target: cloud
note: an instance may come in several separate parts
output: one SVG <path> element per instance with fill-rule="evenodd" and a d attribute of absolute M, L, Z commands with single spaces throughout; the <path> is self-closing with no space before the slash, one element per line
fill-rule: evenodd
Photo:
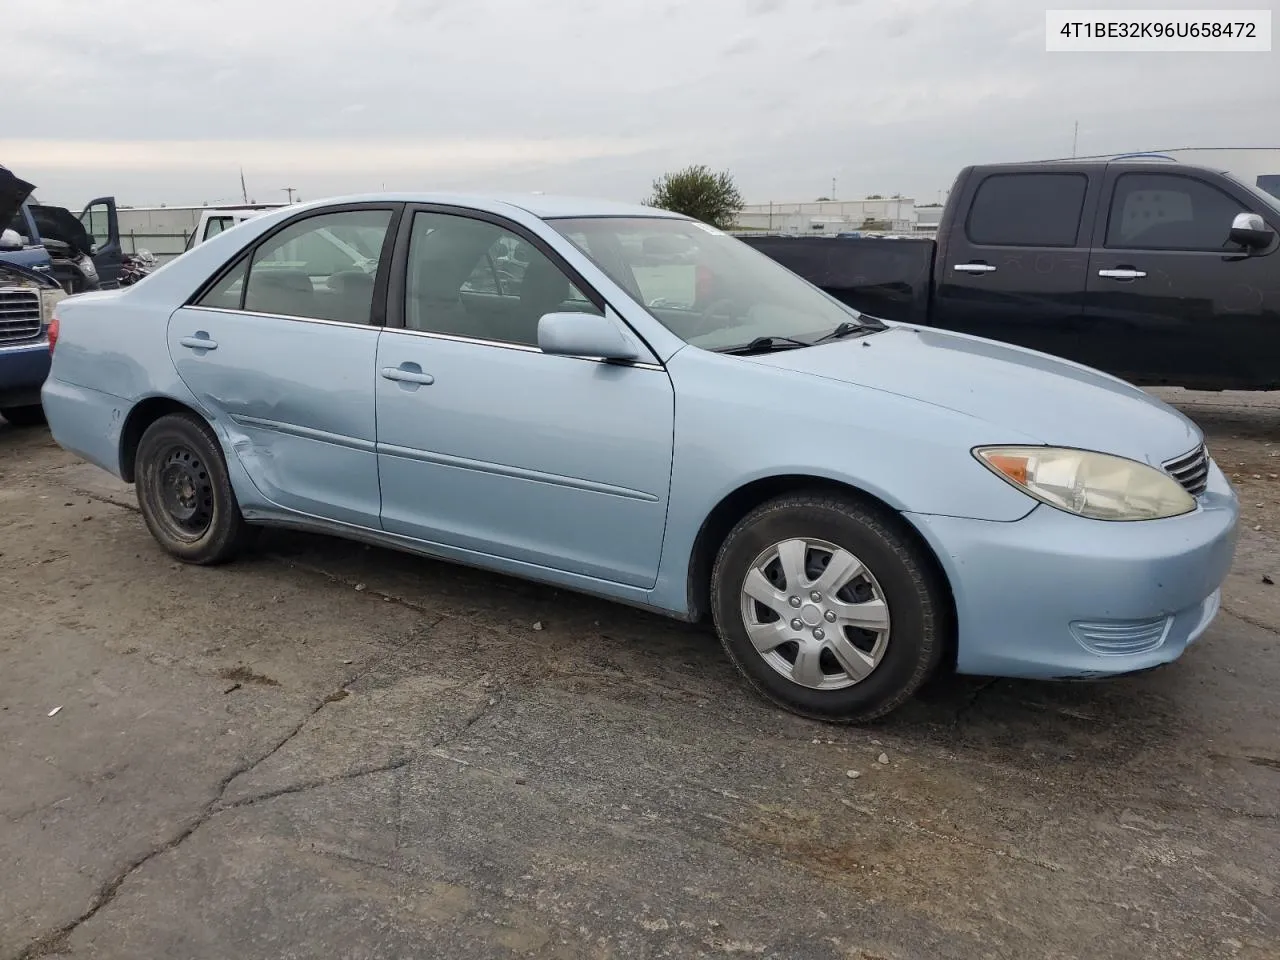
<path fill-rule="evenodd" d="M 116 170 L 208 171 L 243 165 L 274 170 L 290 170 L 305 174 L 350 172 L 359 174 L 413 171 L 424 173 L 470 169 L 569 163 L 592 159 L 633 155 L 653 148 L 653 143 L 619 138 L 581 138 L 577 139 L 520 140 L 476 139 L 425 142 L 292 140 L 134 141 L 22 140 L 5 143 L 6 162 L 14 168 L 39 165 L 52 169 L 72 170 L 84 168 L 86 156 L 93 158 L 93 166 L 104 174 Z"/>
<path fill-rule="evenodd" d="M 360 0 L 195 0 L 153 5 L 139 18 L 136 0 L 41 0 L 6 27 L 6 70 L 14 77 L 39 77 L 38 109 L 8 104 L 2 161 L 40 186 L 41 194 L 68 204 L 113 191 L 127 202 L 187 202 L 226 192 L 226 176 L 243 162 L 249 177 L 306 187 L 307 195 L 360 192 L 387 183 L 406 188 L 547 189 L 638 199 L 661 171 L 696 162 L 733 170 L 749 200 L 800 199 L 828 192 L 834 176 L 841 194 L 898 192 L 934 197 L 965 163 L 1069 154 L 1073 124 L 1079 120 L 1081 152 L 1257 142 L 1280 111 L 1274 55 L 1046 54 L 1043 7 L 1016 0 L 668 0 L 664 9 L 646 0 Z M 1198 0 L 1198 7 L 1232 8 L 1232 0 Z"/>
<path fill-rule="evenodd" d="M 730 42 L 721 52 L 721 56 L 725 58 L 731 58 L 757 50 L 761 44 L 759 38 L 750 34 L 742 34 Z"/>

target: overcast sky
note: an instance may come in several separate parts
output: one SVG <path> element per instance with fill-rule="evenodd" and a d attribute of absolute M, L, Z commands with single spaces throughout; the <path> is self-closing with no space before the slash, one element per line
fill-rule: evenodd
<path fill-rule="evenodd" d="M 0 163 L 36 184 L 40 200 L 74 206 L 108 193 L 134 205 L 238 199 L 240 166 L 256 201 L 282 200 L 291 185 L 306 199 L 385 188 L 538 190 L 640 200 L 660 172 L 697 162 L 732 170 L 748 202 L 812 199 L 835 190 L 838 198 L 897 193 L 935 201 L 964 163 L 1070 156 L 1074 121 L 1078 121 L 1080 154 L 1188 146 L 1280 146 L 1280 54 L 1050 54 L 1045 52 L 1044 7 L 1165 7 L 1147 2 L 1033 3 L 1026 0 L 213 0 L 42 0 L 5 19 L 6 89 Z M 1198 8 L 1274 7 L 1276 0 L 1194 0 Z"/>

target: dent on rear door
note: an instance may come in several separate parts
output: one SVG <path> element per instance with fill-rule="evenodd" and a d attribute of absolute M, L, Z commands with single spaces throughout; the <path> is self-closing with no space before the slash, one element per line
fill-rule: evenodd
<path fill-rule="evenodd" d="M 319 324 L 262 315 L 222 313 L 186 308 L 175 313 L 169 324 L 169 348 L 180 377 L 213 419 L 219 421 L 246 471 L 265 498 L 287 509 L 364 526 L 376 526 L 379 503 L 376 456 L 374 450 L 373 366 L 378 332 L 375 328 Z"/>

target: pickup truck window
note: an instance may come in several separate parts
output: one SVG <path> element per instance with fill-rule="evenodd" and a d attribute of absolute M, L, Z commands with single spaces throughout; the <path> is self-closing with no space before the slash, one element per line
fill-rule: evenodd
<path fill-rule="evenodd" d="M 213 217 L 209 218 L 206 224 L 205 234 L 203 239 L 207 240 L 233 226 L 233 218 L 229 216 L 224 217 Z"/>
<path fill-rule="evenodd" d="M 1117 177 L 1110 207 L 1105 247 L 1113 248 L 1221 251 L 1227 245 L 1229 232 L 1235 215 L 1246 210 L 1242 204 L 1218 188 L 1198 179 L 1182 175 L 1169 174 L 1129 173 Z"/>
<path fill-rule="evenodd" d="M 965 230 L 968 240 L 975 245 L 1050 247 L 1070 247 L 1076 245 L 1088 180 L 1084 174 L 1066 173 L 1011 173 L 988 175 L 978 187 L 966 221 Z"/>

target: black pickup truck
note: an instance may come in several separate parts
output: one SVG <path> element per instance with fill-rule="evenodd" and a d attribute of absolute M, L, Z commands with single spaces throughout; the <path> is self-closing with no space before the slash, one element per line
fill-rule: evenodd
<path fill-rule="evenodd" d="M 1174 385 L 1200 389 L 1280 390 L 1280 201 L 1224 172 L 1167 161 L 1111 160 L 986 165 L 965 167 L 954 182 L 935 240 L 910 239 L 743 236 L 743 240 L 855 309 L 887 319 L 953 330 L 1017 344 L 1086 364 L 1141 385 Z"/>

